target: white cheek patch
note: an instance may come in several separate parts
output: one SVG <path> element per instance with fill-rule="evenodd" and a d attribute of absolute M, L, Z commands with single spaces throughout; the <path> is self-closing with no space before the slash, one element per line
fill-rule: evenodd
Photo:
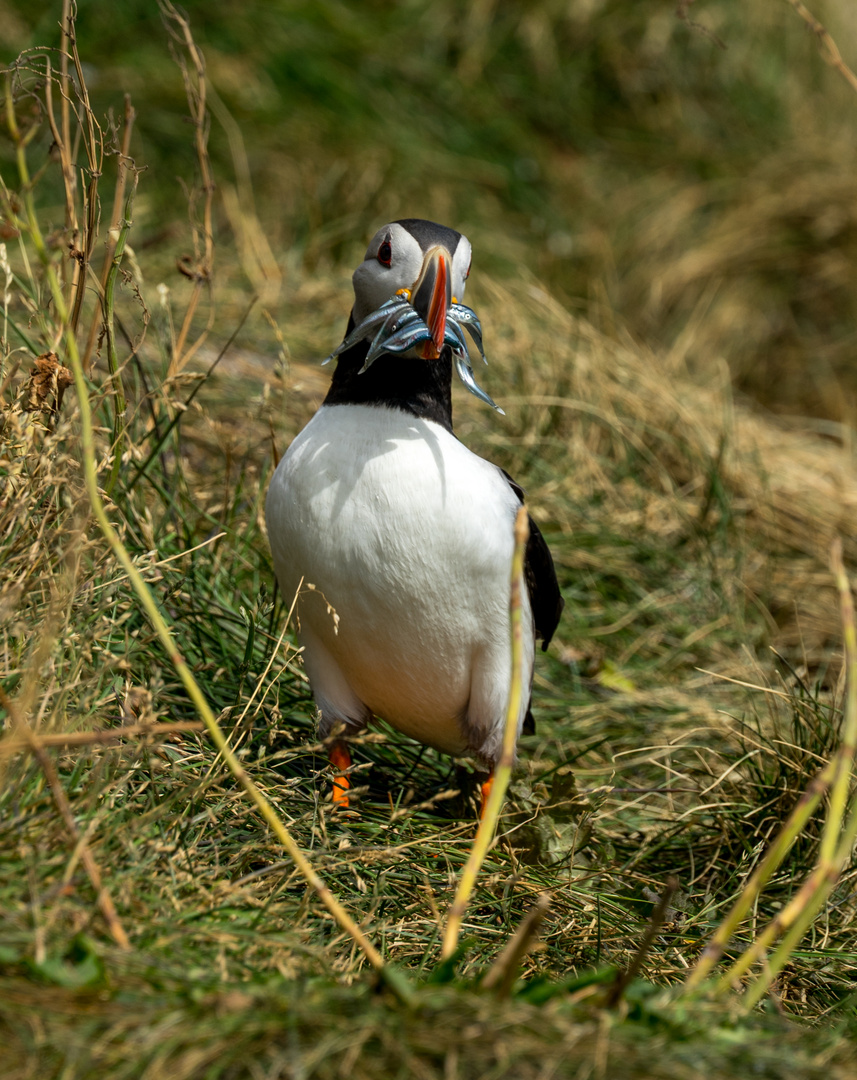
<path fill-rule="evenodd" d="M 354 318 L 358 323 L 389 300 L 399 289 L 408 288 L 416 281 L 422 266 L 422 251 L 415 238 L 400 225 L 394 223 L 380 228 L 370 242 L 363 263 L 356 269 L 352 277 L 355 295 Z M 377 253 L 385 239 L 389 239 L 391 246 L 391 266 L 387 267 L 378 262 Z"/>
<path fill-rule="evenodd" d="M 469 240 L 462 234 L 453 257 L 452 278 L 452 291 L 458 302 L 462 300 L 466 287 L 466 279 L 471 262 L 472 250 Z"/>
<path fill-rule="evenodd" d="M 355 269 L 352 279 L 355 295 L 354 314 L 356 322 L 360 322 L 368 314 L 379 307 L 395 293 L 396 287 L 391 270 L 383 267 L 375 260 L 367 260 Z"/>

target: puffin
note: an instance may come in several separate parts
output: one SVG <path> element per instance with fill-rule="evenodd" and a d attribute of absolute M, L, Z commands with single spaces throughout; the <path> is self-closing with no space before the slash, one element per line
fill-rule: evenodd
<path fill-rule="evenodd" d="M 337 360 L 328 392 L 317 412 L 294 440 L 273 474 L 266 497 L 266 525 L 277 580 L 284 597 L 295 597 L 296 630 L 318 715 L 318 730 L 334 770 L 332 801 L 340 809 L 349 807 L 350 736 L 359 733 L 377 717 L 409 737 L 452 756 L 474 756 L 489 774 L 481 789 L 483 813 L 501 750 L 512 674 L 509 603 L 515 520 L 525 492 L 503 469 L 469 450 L 452 431 L 452 387 L 454 371 L 471 393 L 501 412 L 474 377 L 471 352 L 484 359 L 481 323 L 462 301 L 471 264 L 471 244 L 460 231 L 413 217 L 386 224 L 376 232 L 353 276 L 354 301 L 343 340 L 326 361 Z M 540 530 L 530 516 L 522 607 L 525 693 L 517 720 L 518 732 L 534 729 L 531 706 L 536 639 L 547 649 L 564 608 L 551 555 Z"/>

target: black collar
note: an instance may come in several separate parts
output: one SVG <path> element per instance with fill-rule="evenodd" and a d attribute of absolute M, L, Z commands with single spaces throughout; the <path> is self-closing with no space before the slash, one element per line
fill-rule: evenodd
<path fill-rule="evenodd" d="M 434 421 L 452 433 L 452 403 L 451 399 L 452 365 L 449 349 L 445 348 L 437 360 L 427 360 L 384 353 L 376 359 L 366 372 L 359 374 L 369 350 L 370 343 L 364 339 L 340 355 L 324 405 L 368 404 L 396 408 L 422 419 Z M 354 328 L 353 315 L 349 320 L 346 336 Z"/>

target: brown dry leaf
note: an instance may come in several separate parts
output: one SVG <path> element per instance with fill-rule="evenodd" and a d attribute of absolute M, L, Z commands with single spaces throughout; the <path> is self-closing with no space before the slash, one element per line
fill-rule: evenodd
<path fill-rule="evenodd" d="M 55 415 L 60 406 L 64 392 L 73 382 L 73 375 L 70 369 L 61 364 L 56 354 L 52 352 L 48 352 L 36 358 L 24 394 L 23 410 L 30 412 L 38 411 L 48 415 Z"/>

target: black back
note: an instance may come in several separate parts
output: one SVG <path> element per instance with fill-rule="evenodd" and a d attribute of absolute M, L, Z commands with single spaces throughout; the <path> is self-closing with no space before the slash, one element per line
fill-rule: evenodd
<path fill-rule="evenodd" d="M 533 517 L 528 515 L 529 534 L 525 554 L 524 575 L 532 610 L 536 637 L 542 639 L 542 651 L 546 651 L 559 622 L 565 603 L 561 595 L 550 550 Z M 535 723 L 531 710 L 532 692 L 523 724 L 523 733 L 535 734 Z M 525 500 L 524 490 L 506 471 L 501 469 L 502 473 L 522 504 Z"/>
<path fill-rule="evenodd" d="M 565 603 L 561 595 L 550 550 L 544 538 L 532 517 L 528 515 L 529 535 L 525 555 L 525 578 L 532 609 L 537 638 L 542 638 L 542 651 L 546 651 L 559 622 Z M 505 470 L 501 471 L 523 506 L 525 499 L 524 491 Z"/>

